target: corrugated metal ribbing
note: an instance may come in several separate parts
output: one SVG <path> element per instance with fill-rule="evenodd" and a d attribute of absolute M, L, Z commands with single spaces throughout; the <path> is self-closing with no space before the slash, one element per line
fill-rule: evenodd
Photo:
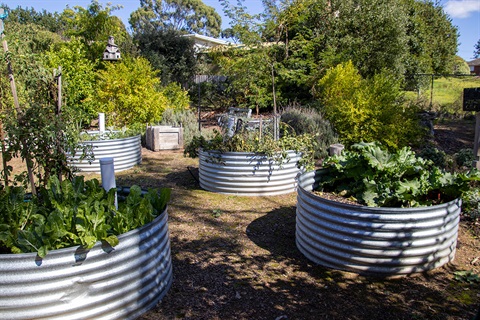
<path fill-rule="evenodd" d="M 462 200 L 458 199 L 442 205 L 410 208 L 378 208 L 350 205 L 324 199 L 312 193 L 312 188 L 320 177 L 319 171 L 305 173 L 299 177 L 298 195 L 297 199 L 296 238 L 297 247 L 307 258 L 323 266 L 365 274 L 392 276 L 421 272 L 442 266 L 454 259 L 458 233 L 459 218 Z"/>
<path fill-rule="evenodd" d="M 87 252 L 76 248 L 69 248 L 51 251 L 42 260 L 33 253 L 0 255 L 0 319 L 24 319 L 134 319 L 155 306 L 166 294 L 172 284 L 172 266 L 167 219 L 168 215 L 166 210 L 150 224 L 119 236 L 119 244 L 113 248 L 104 247 L 100 242 Z"/>
<path fill-rule="evenodd" d="M 70 158 L 69 163 L 74 166 L 79 170 L 83 172 L 93 172 L 100 173 L 100 164 L 99 159 L 107 157 L 114 157 L 114 164 L 115 172 L 126 170 L 131 168 L 138 164 L 140 164 L 142 160 L 141 148 L 141 135 L 136 136 L 119 139 L 87 141 L 81 143 L 85 145 L 91 145 L 95 158 L 95 160 L 90 163 L 85 159 L 80 161 L 81 153 L 77 153 L 75 156 Z"/>
<path fill-rule="evenodd" d="M 226 194 L 232 194 L 246 196 L 257 196 L 276 195 L 290 193 L 296 191 L 297 178 L 301 170 L 296 167 L 301 156 L 293 151 L 287 152 L 290 160 L 280 166 L 265 156 L 252 153 L 234 152 L 218 153 L 220 152 L 208 152 L 200 151 L 200 162 L 199 166 L 200 186 L 206 190 Z"/>

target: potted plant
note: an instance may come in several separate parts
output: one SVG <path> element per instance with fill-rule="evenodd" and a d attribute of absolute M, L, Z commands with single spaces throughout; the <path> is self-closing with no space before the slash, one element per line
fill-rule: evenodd
<path fill-rule="evenodd" d="M 199 169 L 200 185 L 203 189 L 214 192 L 247 196 L 276 195 L 294 192 L 296 188 L 298 174 L 307 167 L 312 167 L 314 137 L 310 135 L 296 135 L 283 126 L 280 138 L 276 139 L 270 134 L 266 134 L 260 130 L 252 130 L 246 129 L 239 131 L 232 135 L 215 131 L 212 139 L 208 140 L 202 136 L 194 138 L 190 144 L 185 150 L 186 154 L 192 157 L 199 156 Z"/>
<path fill-rule="evenodd" d="M 138 187 L 112 189 L 105 191 L 96 179 L 85 181 L 81 176 L 60 182 L 56 176 L 52 176 L 46 187 L 39 187 L 37 196 L 31 196 L 25 202 L 25 188 L 8 186 L 0 191 L 0 247 L 2 251 L 0 257 L 0 318 L 5 319 L 61 318 L 89 319 L 102 317 L 111 318 L 134 319 L 157 304 L 167 293 L 172 281 L 172 269 L 166 207 L 170 193 L 169 189 L 143 191 Z M 115 206 L 116 193 L 118 198 L 118 210 Z"/>
<path fill-rule="evenodd" d="M 392 154 L 377 143 L 360 143 L 353 146 L 342 154 L 325 159 L 322 169 L 305 173 L 299 179 L 297 213 L 296 237 L 297 246 L 301 252 L 311 260 L 323 266 L 365 274 L 388 276 L 401 275 L 424 271 L 439 267 L 454 259 L 458 232 L 459 217 L 461 209 L 461 194 L 469 188 L 470 181 L 480 179 L 476 171 L 467 174 L 446 172 L 434 166 L 431 161 L 417 157 L 411 149 L 404 148 Z"/>

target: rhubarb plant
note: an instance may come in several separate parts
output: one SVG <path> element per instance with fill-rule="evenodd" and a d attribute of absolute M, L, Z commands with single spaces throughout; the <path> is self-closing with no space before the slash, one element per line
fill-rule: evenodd
<path fill-rule="evenodd" d="M 476 169 L 466 173 L 451 173 L 436 167 L 432 161 L 418 157 L 410 148 L 405 147 L 395 152 L 391 152 L 377 143 L 360 143 L 354 145 L 342 154 L 325 159 L 322 170 L 322 178 L 319 184 L 318 191 L 331 192 L 354 200 L 361 204 L 374 207 L 409 207 L 433 205 L 447 202 L 459 197 L 469 189 L 471 181 L 480 180 L 480 173 Z"/>

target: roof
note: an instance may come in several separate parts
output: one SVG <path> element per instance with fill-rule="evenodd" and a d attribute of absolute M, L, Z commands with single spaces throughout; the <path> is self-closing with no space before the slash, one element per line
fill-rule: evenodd
<path fill-rule="evenodd" d="M 198 43 L 203 44 L 208 47 L 211 47 L 221 45 L 228 45 L 231 43 L 230 42 L 223 40 L 207 36 L 196 34 L 188 34 L 183 36 L 193 38 L 196 44 Z"/>
<path fill-rule="evenodd" d="M 480 66 L 480 58 L 478 58 L 471 61 L 469 61 L 466 63 L 470 66 Z"/>

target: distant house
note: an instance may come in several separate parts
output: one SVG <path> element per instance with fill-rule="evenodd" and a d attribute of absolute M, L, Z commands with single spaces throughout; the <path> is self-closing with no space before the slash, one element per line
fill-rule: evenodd
<path fill-rule="evenodd" d="M 197 34 L 188 34 L 183 36 L 194 39 L 194 47 L 196 52 L 204 52 L 216 47 L 227 46 L 233 45 L 231 42 L 215 38 Z"/>
<path fill-rule="evenodd" d="M 476 76 L 480 76 L 480 58 L 477 58 L 477 59 L 467 62 L 468 65 L 470 69 L 471 74 L 475 74 Z"/>

